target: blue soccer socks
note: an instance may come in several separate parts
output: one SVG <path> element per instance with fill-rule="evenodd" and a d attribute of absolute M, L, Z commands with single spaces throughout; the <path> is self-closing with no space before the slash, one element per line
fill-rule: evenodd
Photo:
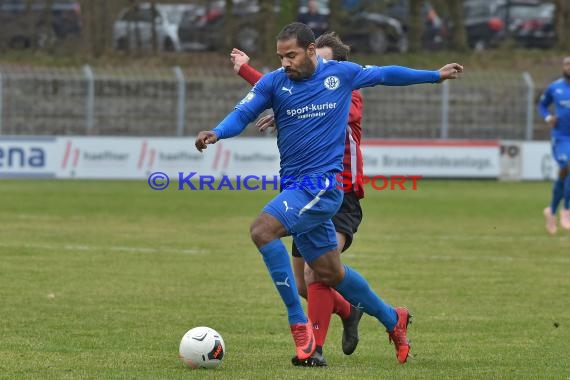
<path fill-rule="evenodd" d="M 300 324 L 307 323 L 307 319 L 303 310 L 299 297 L 294 275 L 292 269 L 288 252 L 281 240 L 277 239 L 265 245 L 259 249 L 270 274 L 277 289 L 287 309 L 288 314 L 289 324 Z"/>
<path fill-rule="evenodd" d="M 366 313 L 375 317 L 385 326 L 388 331 L 392 331 L 396 325 L 398 316 L 395 309 L 391 306 L 387 304 L 373 292 L 365 278 L 363 277 L 355 270 L 344 264 L 345 270 L 345 277 L 335 288 L 339 293 L 353 305 L 358 308 L 362 308 Z"/>

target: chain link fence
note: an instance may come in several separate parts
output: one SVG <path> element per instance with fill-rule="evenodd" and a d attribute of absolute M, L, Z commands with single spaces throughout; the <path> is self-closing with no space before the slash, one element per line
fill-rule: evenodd
<path fill-rule="evenodd" d="M 72 69 L 54 69 L 1 66 L 0 71 L 0 134 L 7 135 L 191 136 L 201 130 L 213 128 L 249 90 L 249 85 L 229 71 L 212 75 L 195 73 L 176 67 L 169 69 L 95 69 L 88 66 Z M 535 110 L 539 95 L 545 85 L 537 86 L 528 73 L 496 72 L 469 72 L 457 80 L 437 85 L 423 85 L 403 87 L 379 87 L 363 89 L 363 136 L 367 138 L 515 139 L 520 140 L 547 139 L 547 131 Z M 259 135 L 255 128 L 249 127 L 243 134 L 250 136 Z"/>

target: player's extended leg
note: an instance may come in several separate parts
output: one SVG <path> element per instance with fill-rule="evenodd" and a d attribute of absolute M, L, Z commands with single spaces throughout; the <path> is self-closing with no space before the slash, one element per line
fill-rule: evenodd
<path fill-rule="evenodd" d="M 337 245 L 334 229 L 330 219 L 338 210 L 342 202 L 343 196 L 342 191 L 333 186 L 335 180 L 334 173 L 321 175 L 307 176 L 299 183 L 291 182 L 284 186 L 284 190 L 280 193 L 264 207 L 263 211 L 267 216 L 265 221 L 257 223 L 260 237 L 256 239 L 252 230 L 252 237 L 262 253 L 276 284 L 280 285 L 278 278 L 287 275 L 286 279 L 294 277 L 288 256 L 284 259 L 281 253 L 286 251 L 279 238 L 289 234 L 293 235 L 294 242 L 298 235 L 312 236 L 317 226 L 321 225 L 324 221 L 328 221 L 328 228 L 324 231 L 316 229 L 317 237 L 321 245 L 311 247 L 316 256 L 335 249 Z M 291 329 L 296 345 L 297 357 L 301 360 L 307 359 L 314 353 L 316 346 L 312 327 L 310 323 L 299 323 L 297 315 L 300 302 L 297 292 L 296 281 L 291 281 L 294 286 L 296 300 L 295 304 L 289 304 L 293 286 L 286 285 L 292 289 L 278 289 L 289 311 Z M 282 228 L 276 233 L 270 233 L 266 236 L 261 236 L 268 231 L 267 223 L 277 224 Z M 275 255 L 272 251 L 279 252 L 279 267 L 272 262 Z M 290 272 L 284 273 L 285 261 Z M 279 246 L 270 239 L 275 239 L 279 242 Z"/>
<path fill-rule="evenodd" d="M 304 313 L 298 294 L 298 292 L 287 250 L 280 238 L 286 236 L 287 232 L 284 226 L 273 216 L 267 213 L 263 213 L 253 221 L 250 231 L 251 237 L 258 248 L 263 257 L 265 263 L 276 287 L 287 309 L 289 322 L 296 347 L 297 356 L 303 360 L 309 358 L 314 352 L 316 347 L 311 325 Z"/>
<path fill-rule="evenodd" d="M 410 346 L 406 336 L 410 315 L 406 308 L 394 308 L 383 301 L 370 287 L 367 281 L 355 270 L 346 265 L 342 265 L 340 261 L 340 253 L 337 249 L 315 257 L 305 257 L 309 265 L 316 273 L 322 281 L 329 286 L 334 287 L 340 294 L 352 304 L 359 308 L 363 309 L 366 313 L 375 317 L 383 324 L 389 334 L 390 340 L 394 342 L 396 349 L 396 355 L 399 362 L 405 363 L 409 353 Z M 305 252 L 303 248 L 299 246 L 301 252 Z"/>
<path fill-rule="evenodd" d="M 295 244 L 293 244 L 293 265 L 296 277 L 301 277 L 297 274 L 301 269 L 303 280 L 297 282 L 300 294 L 302 294 L 302 290 L 299 284 L 308 285 L 305 291 L 308 296 L 308 312 L 309 318 L 313 324 L 313 330 L 317 347 L 315 352 L 312 357 L 304 361 L 300 360 L 296 357 L 292 357 L 292 364 L 298 366 L 326 366 L 327 364 L 323 354 L 323 348 L 330 324 L 331 317 L 333 313 L 339 315 L 342 320 L 344 329 L 343 334 L 342 348 L 344 353 L 348 355 L 353 353 L 358 343 L 358 325 L 363 312 L 351 306 L 337 291 L 320 281 L 309 266 L 305 264 Z M 338 242 L 339 249 L 345 246 L 346 238 L 344 234 L 337 232 L 336 235 Z M 300 264 L 304 265 L 304 269 Z"/>
<path fill-rule="evenodd" d="M 362 219 L 362 211 L 359 198 L 357 194 L 353 192 L 345 192 L 342 204 L 339 210 L 332 219 L 336 231 L 336 235 L 338 242 L 338 248 L 341 253 L 347 250 L 352 244 L 354 235 L 357 231 Z M 347 355 L 351 355 L 355 350 L 359 341 L 358 328 L 363 311 L 351 305 L 350 312 L 347 316 L 344 311 L 348 310 L 347 301 L 335 290 L 331 288 L 333 296 L 335 300 L 335 310 L 342 310 L 340 315 L 343 324 L 342 345 L 342 350 Z"/>

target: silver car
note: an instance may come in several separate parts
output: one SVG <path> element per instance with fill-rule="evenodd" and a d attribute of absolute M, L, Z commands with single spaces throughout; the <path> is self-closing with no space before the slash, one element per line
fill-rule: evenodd
<path fill-rule="evenodd" d="M 191 11 L 197 6 L 189 4 L 155 4 L 154 12 L 150 3 L 141 3 L 133 8 L 126 8 L 122 10 L 114 24 L 113 31 L 114 48 L 119 50 L 140 51 L 148 51 L 152 50 L 153 42 L 153 24 L 155 29 L 156 41 L 157 49 L 161 51 L 181 51 L 180 41 L 178 35 L 178 29 L 182 14 L 187 11 Z"/>

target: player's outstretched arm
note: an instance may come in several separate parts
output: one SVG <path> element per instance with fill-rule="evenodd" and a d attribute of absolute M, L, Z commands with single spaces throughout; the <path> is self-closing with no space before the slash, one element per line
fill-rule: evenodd
<path fill-rule="evenodd" d="M 439 68 L 440 78 L 440 82 L 442 82 L 449 79 L 456 79 L 460 76 L 458 75 L 463 72 L 463 66 L 457 63 L 450 63 L 443 66 L 440 70 Z"/>
<path fill-rule="evenodd" d="M 198 151 L 202 152 L 202 150 L 207 148 L 207 145 L 216 143 L 218 139 L 217 135 L 214 132 L 210 131 L 200 131 L 195 141 L 195 145 Z"/>
<path fill-rule="evenodd" d="M 355 72 L 352 82 L 353 89 L 368 87 L 379 85 L 390 86 L 404 86 L 428 83 L 439 83 L 448 79 L 454 79 L 458 77 L 459 73 L 463 72 L 463 66 L 456 63 L 451 63 L 446 65 L 439 70 L 420 70 L 402 66 L 395 65 L 383 66 L 367 66 L 363 67 L 347 61 L 346 68 Z"/>

